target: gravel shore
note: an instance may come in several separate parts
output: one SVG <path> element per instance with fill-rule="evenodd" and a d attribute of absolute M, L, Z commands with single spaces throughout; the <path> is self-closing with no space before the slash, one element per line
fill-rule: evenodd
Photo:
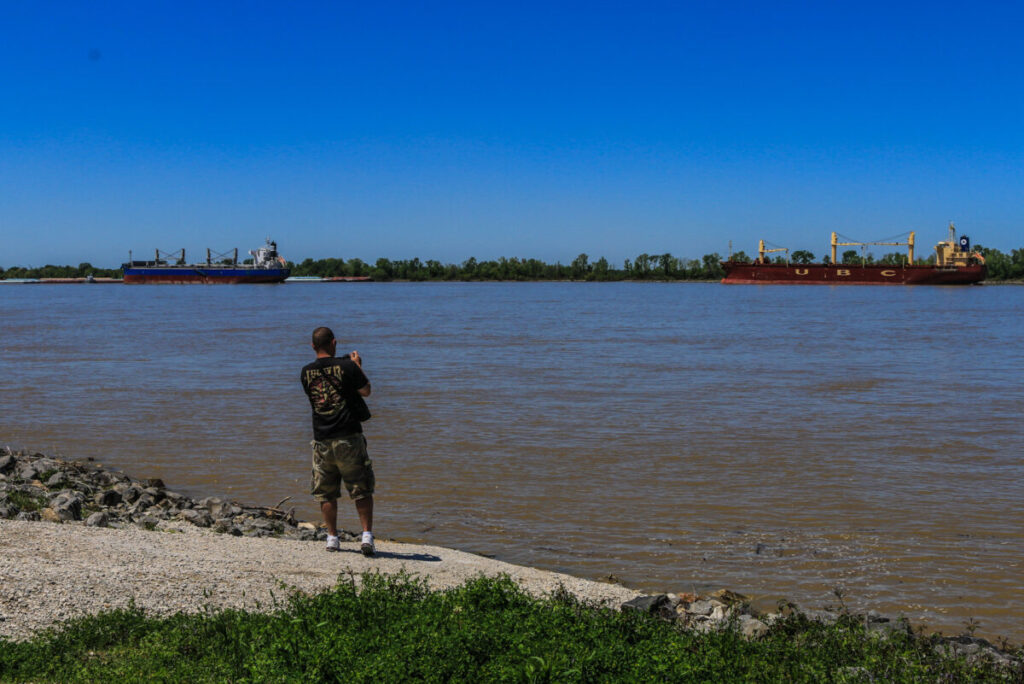
<path fill-rule="evenodd" d="M 327 553 L 322 541 L 300 541 L 267 537 L 240 537 L 218 534 L 182 521 L 163 523 L 153 531 L 135 527 L 119 529 L 0 519 L 0 635 L 19 640 L 62 619 L 128 606 L 130 602 L 156 615 L 201 611 L 204 606 L 270 609 L 289 592 L 282 585 L 310 593 L 333 586 L 341 575 L 354 574 L 357 580 L 364 572 L 396 573 L 403 570 L 424 577 L 432 588 L 454 587 L 475 576 L 507 574 L 528 591 L 541 596 L 562 586 L 579 597 L 616 606 L 640 595 L 627 588 L 519 566 L 463 552 L 438 547 L 378 541 L 376 558 L 362 557 L 356 542 L 343 542 L 340 553 Z"/>

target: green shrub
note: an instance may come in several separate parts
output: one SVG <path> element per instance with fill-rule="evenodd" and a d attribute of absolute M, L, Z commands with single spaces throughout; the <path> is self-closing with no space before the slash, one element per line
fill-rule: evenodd
<path fill-rule="evenodd" d="M 697 634 L 644 615 L 591 606 L 562 591 L 544 601 L 525 594 L 510 578 L 476 579 L 448 591 L 430 591 L 422 580 L 404 575 L 394 577 L 365 575 L 359 587 L 350 579 L 340 581 L 334 589 L 315 595 L 294 594 L 273 613 L 220 610 L 154 619 L 134 607 L 70 621 L 22 643 L 0 641 L 0 680 L 7 681 L 223 681 L 246 682 L 323 681 L 367 682 L 416 681 L 588 682 L 597 681 L 1004 681 L 994 665 L 976 665 L 938 654 L 930 640 L 908 635 L 883 638 L 849 615 L 830 627 L 796 615 L 776 623 L 761 641 L 746 641 L 735 629 Z"/>
<path fill-rule="evenodd" d="M 44 497 L 34 495 L 23 491 L 10 491 L 8 494 L 8 500 L 22 511 L 36 511 L 43 507 L 45 503 Z"/>

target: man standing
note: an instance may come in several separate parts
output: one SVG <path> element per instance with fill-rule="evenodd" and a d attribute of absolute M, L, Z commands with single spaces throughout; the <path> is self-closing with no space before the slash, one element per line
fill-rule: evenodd
<path fill-rule="evenodd" d="M 361 367 L 361 358 L 356 350 L 340 358 L 335 357 L 337 341 L 329 327 L 319 327 L 312 333 L 312 346 L 316 354 L 316 360 L 303 367 L 300 380 L 312 407 L 313 441 L 311 493 L 318 502 L 328 531 L 327 551 L 338 551 L 340 547 L 337 532 L 337 501 L 342 483 L 354 502 L 362 527 L 361 552 L 368 557 L 375 554 L 372 526 L 373 498 L 375 479 L 360 421 L 370 417 L 362 398 L 370 395 L 371 387 Z"/>

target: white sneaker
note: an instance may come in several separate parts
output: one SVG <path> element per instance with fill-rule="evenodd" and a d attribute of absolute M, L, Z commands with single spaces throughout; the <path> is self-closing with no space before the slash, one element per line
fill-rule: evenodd
<path fill-rule="evenodd" d="M 363 532 L 361 542 L 361 551 L 363 555 L 369 557 L 375 554 L 374 538 L 372 532 Z"/>
<path fill-rule="evenodd" d="M 327 535 L 326 550 L 329 552 L 336 552 L 340 550 L 340 544 L 338 536 L 333 536 Z"/>

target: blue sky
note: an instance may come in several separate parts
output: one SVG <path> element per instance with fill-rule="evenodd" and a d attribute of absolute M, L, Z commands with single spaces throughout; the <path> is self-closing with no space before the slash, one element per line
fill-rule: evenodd
<path fill-rule="evenodd" d="M 733 248 L 753 252 L 758 239 L 822 255 L 831 230 L 868 241 L 915 229 L 922 246 L 944 238 L 951 219 L 977 242 L 1005 250 L 1024 246 L 1024 58 L 1019 44 L 1024 8 L 1014 3 L 520 3 L 180 2 L 5 2 L 0 9 L 0 266 L 90 262 L 115 267 L 129 251 L 254 248 L 273 235 L 285 257 L 435 258 L 448 263 L 512 255 L 567 262 L 581 252 L 618 261 L 644 252 L 696 257 Z"/>

